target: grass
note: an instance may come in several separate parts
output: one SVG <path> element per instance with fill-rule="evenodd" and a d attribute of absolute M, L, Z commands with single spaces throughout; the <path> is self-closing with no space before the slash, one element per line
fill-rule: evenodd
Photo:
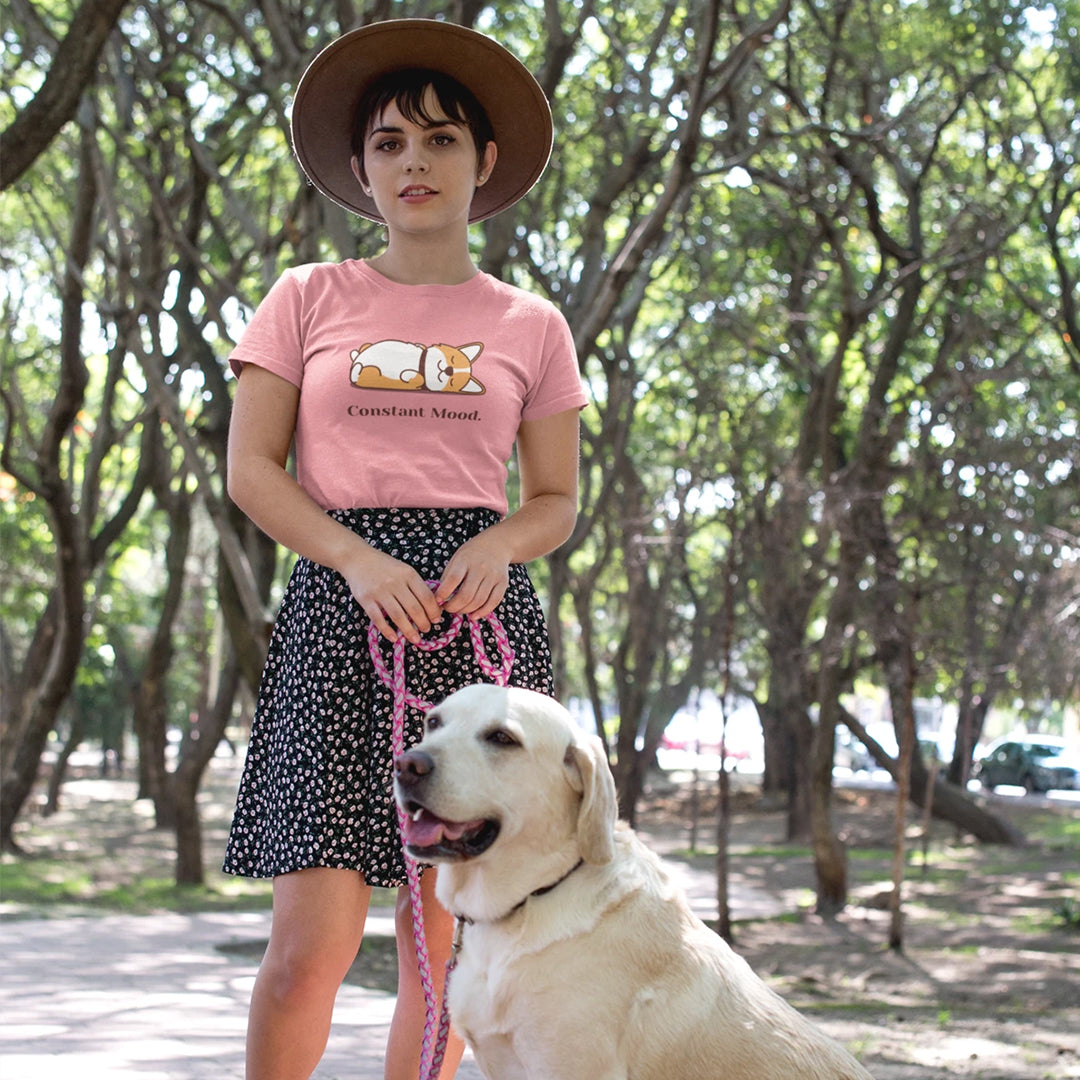
<path fill-rule="evenodd" d="M 1053 915 L 1067 928 L 1074 931 L 1080 931 L 1080 899 L 1070 896 L 1066 896 L 1053 907 Z"/>
<path fill-rule="evenodd" d="M 132 866 L 127 869 L 104 865 L 93 853 L 75 851 L 63 858 L 42 855 L 16 856 L 5 854 L 0 862 L 0 911 L 4 918 L 35 917 L 56 917 L 87 913 L 144 915 L 168 911 L 185 914 L 208 912 L 257 911 L 270 910 L 272 901 L 271 881 L 234 877 L 217 872 L 208 873 L 205 885 L 177 885 L 173 877 Z M 371 901 L 372 908 L 393 906 L 396 898 L 392 890 L 374 889 Z"/>
<path fill-rule="evenodd" d="M 187 913 L 199 912 L 269 910 L 271 898 L 270 883 L 220 877 L 211 884 L 180 886 L 170 877 L 134 876 L 124 880 L 101 880 L 87 866 L 78 862 L 41 857 L 19 858 L 4 856 L 0 874 L 0 895 L 7 915 L 67 914 L 74 910 L 104 913 L 147 914 L 164 911 Z"/>
<path fill-rule="evenodd" d="M 1027 825 L 1031 833 L 1038 836 L 1040 842 L 1050 848 L 1071 850 L 1074 854 L 1080 847 L 1080 815 L 1070 815 L 1048 811 L 1041 811 L 1031 815 Z"/>
<path fill-rule="evenodd" d="M 0 865 L 0 915 L 20 916 L 72 910 L 125 913 L 266 910 L 271 902 L 271 883 L 226 876 L 217 869 L 230 817 L 239 762 L 215 759 L 201 797 L 208 883 L 197 887 L 179 887 L 173 882 L 174 858 L 172 833 L 154 829 L 150 803 L 135 799 L 134 781 L 102 781 L 85 774 L 65 787 L 60 814 L 30 818 L 18 828 L 27 855 L 3 855 Z M 1080 872 L 1066 855 L 1080 850 L 1080 815 L 1072 808 L 1029 808 L 1016 800 L 1030 844 L 1022 849 L 992 848 L 958 841 L 954 833 L 940 829 L 929 846 L 927 870 L 923 871 L 921 846 L 909 837 L 905 900 L 937 913 L 971 874 L 1007 879 L 1019 873 L 1046 873 L 1048 857 L 1057 864 L 1046 883 L 1058 906 L 1042 923 L 1059 929 L 1080 925 L 1080 906 L 1075 895 Z M 761 842 L 761 836 L 746 835 L 740 844 L 736 835 L 729 851 L 733 865 L 760 880 L 775 866 L 802 864 L 799 885 L 788 897 L 797 911 L 814 905 L 814 890 L 805 888 L 814 853 L 807 843 Z M 855 891 L 871 886 L 889 888 L 892 853 L 880 829 L 847 846 L 849 885 Z M 693 854 L 685 849 L 670 853 L 676 858 L 714 859 L 716 845 L 701 845 Z M 374 905 L 393 904 L 394 895 L 376 890 Z M 921 894 L 931 887 L 936 897 Z"/>

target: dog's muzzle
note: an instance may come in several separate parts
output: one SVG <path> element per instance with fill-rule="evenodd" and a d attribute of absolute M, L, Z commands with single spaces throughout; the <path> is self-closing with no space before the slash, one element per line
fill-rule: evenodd
<path fill-rule="evenodd" d="M 483 818 L 470 821 L 449 821 L 431 812 L 424 804 L 423 793 L 435 769 L 435 762 L 426 752 L 411 749 L 395 760 L 395 795 L 404 815 L 402 826 L 403 841 L 409 854 L 421 860 L 452 861 L 474 858 L 490 848 L 499 834 L 500 826 L 498 820 Z"/>

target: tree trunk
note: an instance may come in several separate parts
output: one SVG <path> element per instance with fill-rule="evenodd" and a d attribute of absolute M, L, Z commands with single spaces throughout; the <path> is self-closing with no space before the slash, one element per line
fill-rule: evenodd
<path fill-rule="evenodd" d="M 172 828 L 174 821 L 172 791 L 166 773 L 167 722 L 168 718 L 167 677 L 174 653 L 173 628 L 183 597 L 186 562 L 190 545 L 191 525 L 191 499 L 187 492 L 187 473 L 182 471 L 174 491 L 168 490 L 168 477 L 159 477 L 156 485 L 159 501 L 168 512 L 169 532 L 165 550 L 166 586 L 160 605 L 158 622 L 145 661 L 136 695 L 134 726 L 139 738 L 140 778 L 147 786 L 139 795 L 153 800 L 157 828 Z"/>
<path fill-rule="evenodd" d="M 644 789 L 645 773 L 645 759 L 633 746 L 629 739 L 624 740 L 622 736 L 624 723 L 627 731 L 635 731 L 637 722 L 627 722 L 620 716 L 619 749 L 615 772 L 619 819 L 626 821 L 633 828 L 636 824 L 636 809 Z"/>
<path fill-rule="evenodd" d="M 813 739 L 810 794 L 811 800 L 810 818 L 816 880 L 816 913 L 830 918 L 844 909 L 847 901 L 846 851 L 835 830 L 832 814 L 832 773 L 835 748 L 835 712 L 831 712 L 830 719 L 820 719 Z"/>
<path fill-rule="evenodd" d="M 49 776 L 44 814 L 48 816 L 58 812 L 60 803 L 60 791 L 66 777 L 67 767 L 71 757 L 82 741 L 85 733 L 85 721 L 83 711 L 76 701 L 72 700 L 70 710 L 70 725 L 67 737 Z"/>
<path fill-rule="evenodd" d="M 1026 842 L 1023 834 L 1008 822 L 982 807 L 969 794 L 950 783 L 939 774 L 934 785 L 932 810 L 934 818 L 948 822 L 982 842 L 1021 846 Z M 862 724 L 850 712 L 842 711 L 844 723 L 866 747 L 877 765 L 890 773 L 894 780 L 899 776 L 899 764 L 866 731 Z M 910 800 L 917 806 L 925 806 L 930 778 L 920 753 L 912 755 Z"/>
<path fill-rule="evenodd" d="M 762 711 L 767 783 L 763 788 L 763 795 L 786 795 L 788 840 L 809 840 L 811 836 L 811 766 L 814 729 L 807 712 L 803 670 L 801 664 L 802 649 L 798 647 L 786 628 L 770 627 L 767 645 L 770 673 L 767 703 Z"/>
<path fill-rule="evenodd" d="M 553 695 L 560 700 L 565 700 L 568 685 L 566 653 L 560 610 L 563 596 L 569 591 L 568 586 L 569 572 L 568 555 L 557 550 L 549 555 L 547 561 L 549 569 L 548 584 L 548 604 L 546 618 L 552 655 L 553 675 Z"/>
<path fill-rule="evenodd" d="M 816 910 L 820 915 L 831 917 L 843 910 L 847 900 L 847 875 L 846 852 L 835 830 L 831 813 L 836 729 L 840 716 L 840 698 L 848 679 L 845 654 L 849 647 L 850 628 L 856 617 L 859 569 L 861 563 L 860 540 L 851 528 L 851 519 L 842 489 L 833 487 L 829 492 L 827 519 L 837 524 L 841 536 L 836 574 L 837 583 L 829 602 L 828 615 L 819 650 L 820 659 L 817 686 L 819 713 L 812 751 L 812 793 L 811 817 L 817 890 Z"/>
<path fill-rule="evenodd" d="M 60 709 L 67 697 L 76 674 L 83 641 L 83 576 L 79 565 L 62 568 L 64 580 L 60 587 L 65 594 L 47 677 L 40 685 L 26 689 L 20 736 L 10 767 L 0 787 L 0 848 L 7 851 L 19 850 L 14 838 L 14 825 L 33 788 L 47 741 Z"/>
<path fill-rule="evenodd" d="M 729 944 L 733 944 L 733 929 L 730 905 L 730 776 L 726 761 L 726 731 L 722 743 L 721 764 L 718 777 L 718 797 L 716 837 L 717 845 L 716 870 L 718 919 L 717 932 L 721 938 Z"/>
<path fill-rule="evenodd" d="M 902 719 L 897 732 L 899 749 L 892 877 L 893 890 L 890 899 L 890 925 L 888 941 L 891 950 L 900 951 L 903 945 L 903 918 L 902 895 L 905 869 L 907 808 L 910 797 L 912 762 L 918 753 L 914 709 L 915 660 L 909 632 L 907 650 L 907 676 L 900 705 Z"/>
<path fill-rule="evenodd" d="M 197 797 L 204 773 L 224 735 L 241 681 L 240 669 L 235 648 L 228 637 L 224 636 L 225 657 L 217 689 L 209 706 L 199 717 L 190 738 L 184 741 L 182 754 L 171 782 L 176 834 L 176 884 L 181 885 L 202 885 L 205 880 L 203 862 L 201 821 L 198 810 Z"/>
<path fill-rule="evenodd" d="M 21 678 L 14 707 L 17 743 L 0 789 L 0 848 L 15 850 L 13 826 L 32 789 L 49 734 L 74 681 L 84 641 L 85 584 L 89 574 L 89 546 L 61 466 L 61 447 L 84 401 L 89 374 L 82 352 L 83 270 L 89 257 L 96 195 L 92 134 L 84 131 L 80 144 L 80 183 L 63 283 L 60 384 L 36 450 L 37 477 L 26 477 L 28 487 L 44 499 L 51 515 L 56 547 L 56 584 L 43 618 L 50 620 L 44 632 L 36 632 L 32 643 L 43 651 L 26 664 L 28 670 L 40 673 L 40 680 L 32 684 Z"/>
<path fill-rule="evenodd" d="M 762 572 L 759 576 L 760 605 L 766 638 L 765 646 L 769 662 L 768 699 L 763 709 L 758 707 L 762 717 L 765 757 L 763 793 L 767 796 L 787 795 L 789 839 L 810 838 L 810 766 L 813 729 L 808 713 L 807 630 L 812 605 L 821 588 L 816 573 L 806 573 L 805 535 L 810 525 L 807 512 L 809 487 L 800 475 L 785 476 L 781 493 L 773 506 L 759 499 L 754 517 L 754 530 Z"/>
<path fill-rule="evenodd" d="M 217 601 L 228 632 L 237 651 L 243 680 L 257 693 L 274 623 L 270 617 L 258 626 L 249 618 L 236 583 L 232 567 L 224 558 L 224 549 L 218 545 Z M 230 502 L 228 506 L 228 515 L 236 534 L 243 538 L 261 603 L 269 596 L 279 549 L 275 543 L 243 517 L 242 512 Z"/>
<path fill-rule="evenodd" d="M 811 721 L 803 712 L 788 718 L 793 738 L 793 752 L 789 764 L 789 783 L 787 813 L 787 838 L 789 842 L 813 841 L 813 769 L 815 730 Z"/>

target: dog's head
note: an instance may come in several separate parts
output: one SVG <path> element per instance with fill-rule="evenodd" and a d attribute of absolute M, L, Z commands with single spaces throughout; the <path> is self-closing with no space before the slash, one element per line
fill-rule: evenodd
<path fill-rule="evenodd" d="M 483 858 L 494 850 L 512 851 L 518 859 L 542 856 L 573 844 L 586 862 L 603 863 L 613 858 L 617 795 L 601 741 L 580 731 L 558 701 L 533 691 L 484 685 L 467 686 L 428 712 L 424 739 L 395 762 L 395 795 L 406 816 L 404 840 L 411 855 L 425 861 L 456 863 Z"/>

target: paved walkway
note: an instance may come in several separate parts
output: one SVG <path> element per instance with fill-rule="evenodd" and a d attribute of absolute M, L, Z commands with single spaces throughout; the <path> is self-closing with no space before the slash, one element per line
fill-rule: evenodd
<path fill-rule="evenodd" d="M 5 1080 L 232 1080 L 243 1077 L 243 1048 L 248 1000 L 258 964 L 244 952 L 221 948 L 249 941 L 265 942 L 269 934 L 270 914 L 221 914 L 84 917 L 4 921 L 0 926 L 0 1079 Z M 329 1047 L 314 1077 L 318 1080 L 382 1080 L 384 1043 L 394 1002 L 392 995 L 346 983 L 339 993 Z M 715 880 L 675 862 L 672 870 L 702 917 L 715 916 Z M 764 894 L 740 890 L 732 898 L 737 916 L 775 914 L 775 902 Z M 393 933 L 391 915 L 372 912 L 368 933 Z M 468 1054 L 458 1074 L 459 1080 L 483 1080 Z"/>
<path fill-rule="evenodd" d="M 269 913 L 89 917 L 5 922 L 0 930 L 0 1077 L 7 1080 L 226 1080 L 243 1077 L 243 1045 L 248 1001 L 257 966 L 255 961 L 219 948 L 249 940 L 264 942 L 269 935 Z M 339 993 L 330 1045 L 314 1076 L 322 1080 L 382 1080 L 384 1047 L 394 996 L 346 983 Z M 476 1064 L 469 1060 L 457 1073 L 461 1080 L 481 1080 Z M 371 932 L 392 932 L 391 918 L 372 916 Z"/>

